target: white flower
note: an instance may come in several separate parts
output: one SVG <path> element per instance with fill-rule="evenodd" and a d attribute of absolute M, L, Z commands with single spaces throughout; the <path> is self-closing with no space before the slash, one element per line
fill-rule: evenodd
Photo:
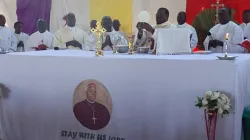
<path fill-rule="evenodd" d="M 204 106 L 208 104 L 208 101 L 205 99 L 202 100 L 202 105 Z"/>
<path fill-rule="evenodd" d="M 208 91 L 205 93 L 205 97 L 208 101 L 209 98 L 210 100 L 213 94 L 213 92 L 212 91 Z"/>
<path fill-rule="evenodd" d="M 230 106 L 229 105 L 225 105 L 224 108 L 225 110 L 229 110 Z"/>
<path fill-rule="evenodd" d="M 220 96 L 221 100 L 222 98 L 225 99 L 229 104 L 230 100 L 225 94 L 221 94 Z"/>
<path fill-rule="evenodd" d="M 226 104 L 227 102 L 226 98 L 224 97 L 222 97 L 221 100 L 222 104 Z"/>
<path fill-rule="evenodd" d="M 220 114 L 223 114 L 223 109 L 220 107 L 218 110 L 219 115 Z"/>
<path fill-rule="evenodd" d="M 215 100 L 219 98 L 220 97 L 220 93 L 218 92 L 214 92 L 212 95 L 211 100 Z"/>

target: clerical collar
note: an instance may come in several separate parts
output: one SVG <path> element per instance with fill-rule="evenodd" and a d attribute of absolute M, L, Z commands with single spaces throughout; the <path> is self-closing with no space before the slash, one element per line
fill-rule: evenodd
<path fill-rule="evenodd" d="M 87 102 L 91 104 L 94 104 L 95 102 L 96 101 L 93 102 L 87 99 Z"/>
<path fill-rule="evenodd" d="M 232 21 L 229 21 L 229 22 L 225 24 L 220 24 L 223 25 L 227 25 Z"/>
<path fill-rule="evenodd" d="M 154 27 L 157 28 L 164 28 L 171 25 L 172 24 L 168 21 L 165 22 L 161 24 L 158 24 Z"/>
<path fill-rule="evenodd" d="M 186 23 L 182 24 L 183 25 L 178 24 L 177 26 L 183 28 L 181 27 L 186 27 Z"/>
<path fill-rule="evenodd" d="M 71 31 L 75 31 L 76 30 L 74 25 L 74 27 L 65 26 Z"/>

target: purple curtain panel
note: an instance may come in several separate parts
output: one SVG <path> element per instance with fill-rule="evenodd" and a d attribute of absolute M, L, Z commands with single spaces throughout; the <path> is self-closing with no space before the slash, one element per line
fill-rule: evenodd
<path fill-rule="evenodd" d="M 24 32 L 28 34 L 31 34 L 37 31 L 37 21 L 38 19 L 42 19 L 46 20 L 47 25 L 49 30 L 50 17 L 50 13 L 51 9 L 52 0 L 17 0 L 17 8 L 16 12 L 18 21 L 24 22 L 23 31 Z"/>

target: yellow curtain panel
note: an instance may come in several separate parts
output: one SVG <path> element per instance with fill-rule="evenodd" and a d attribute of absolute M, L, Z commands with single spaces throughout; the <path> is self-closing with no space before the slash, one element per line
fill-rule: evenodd
<path fill-rule="evenodd" d="M 90 0 L 90 20 L 92 20 L 94 19 L 99 21 L 100 23 L 103 16 L 109 16 L 113 19 L 111 20 L 117 19 L 120 21 L 121 25 L 121 30 L 122 30 L 128 34 L 131 34 L 132 32 L 132 0 Z"/>

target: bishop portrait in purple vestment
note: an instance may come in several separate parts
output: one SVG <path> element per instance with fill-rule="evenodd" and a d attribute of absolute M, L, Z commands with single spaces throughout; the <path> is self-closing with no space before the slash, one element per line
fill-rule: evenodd
<path fill-rule="evenodd" d="M 86 100 L 80 102 L 75 105 L 73 110 L 74 112 L 74 114 L 77 119 L 82 125 L 91 130 L 99 130 L 103 128 L 109 123 L 110 119 L 110 113 L 106 107 L 96 101 L 96 95 L 98 94 L 96 89 L 96 85 L 92 83 L 91 83 L 87 85 L 86 98 L 87 96 Z"/>

